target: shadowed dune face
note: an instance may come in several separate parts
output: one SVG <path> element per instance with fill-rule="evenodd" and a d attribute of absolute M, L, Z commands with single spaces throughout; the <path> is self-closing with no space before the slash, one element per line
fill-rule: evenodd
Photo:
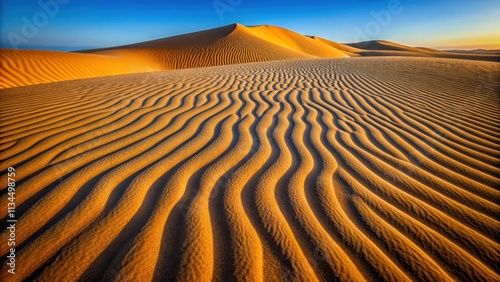
<path fill-rule="evenodd" d="M 10 166 L 16 167 L 17 193 L 17 273 L 14 280 L 60 281 L 114 279 L 122 281 L 226 281 L 236 279 L 243 281 L 329 281 L 338 279 L 348 281 L 454 281 L 499 281 L 500 176 L 500 129 L 499 64 L 445 59 L 404 58 L 353 58 L 292 60 L 106 77 L 6 89 L 2 90 L 0 146 L 2 153 L 1 171 Z M 0 206 L 6 206 L 6 178 L 2 174 Z M 7 276 L 6 263 L 2 261 L 0 280 L 11 281 L 13 276 Z M 8 246 L 0 244 L 0 255 L 4 261 Z M 0 240 L 4 243 L 9 234 L 2 229 Z M 2 221 L 8 211 L 0 209 Z"/>

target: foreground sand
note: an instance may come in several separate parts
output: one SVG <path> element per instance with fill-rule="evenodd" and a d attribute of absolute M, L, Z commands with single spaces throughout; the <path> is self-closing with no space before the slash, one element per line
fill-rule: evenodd
<path fill-rule="evenodd" d="M 0 280 L 72 281 L 76 280 L 163 281 L 176 278 L 180 281 L 260 281 L 329 280 L 362 281 L 459 280 L 472 281 L 499 281 L 500 176 L 500 129 L 499 64 L 446 59 L 402 58 L 350 58 L 292 60 L 96 78 L 5 89 L 1 92 L 0 131 L 1 171 L 12 165 L 16 168 L 18 216 L 16 276 L 6 274 L 6 244 L 0 244 L 1 265 Z M 0 207 L 6 207 L 6 186 L 2 187 Z M 2 229 L 0 242 L 6 242 L 8 234 Z M 4 223 L 7 209 L 1 208 L 1 216 Z M 1 185 L 7 181 L 2 173 Z"/>

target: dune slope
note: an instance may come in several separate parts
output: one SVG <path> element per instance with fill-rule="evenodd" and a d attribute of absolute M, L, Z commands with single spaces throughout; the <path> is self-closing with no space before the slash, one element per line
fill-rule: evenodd
<path fill-rule="evenodd" d="M 332 41 L 316 36 L 312 36 L 312 39 L 323 43 L 342 51 L 347 55 L 351 57 L 355 57 L 360 55 L 358 54 L 364 50 L 357 48 L 344 44 Z"/>
<path fill-rule="evenodd" d="M 408 46 L 384 40 L 373 40 L 369 41 L 366 41 L 348 44 L 345 45 L 357 48 L 367 50 L 377 50 L 398 51 L 422 52 L 441 52 L 439 51 L 428 48 L 424 49 L 413 47 Z"/>
<path fill-rule="evenodd" d="M 85 51 L 97 54 L 113 54 L 127 51 L 133 53 L 141 52 L 145 57 L 152 57 L 163 65 L 164 69 L 181 69 L 253 62 L 318 57 L 329 58 L 348 57 L 345 53 L 333 47 L 317 42 L 306 36 L 281 28 L 273 26 L 262 26 L 248 27 L 238 24 L 234 24 L 223 27 L 162 39 L 135 44 L 104 49 Z"/>
<path fill-rule="evenodd" d="M 338 49 L 334 46 L 319 42 L 311 38 L 280 27 L 264 25 L 247 28 L 252 34 L 280 46 L 305 53 L 313 56 L 325 58 L 336 58 L 349 57 L 343 51 Z"/>
<path fill-rule="evenodd" d="M 262 39 L 251 32 L 249 28 L 238 24 L 231 25 L 204 31 L 141 43 L 98 50 L 85 51 L 94 54 L 104 54 L 108 55 L 119 54 L 126 52 L 138 55 L 139 54 L 146 58 L 155 60 L 161 64 L 164 69 L 178 69 L 204 67 L 222 65 L 252 62 L 316 57 L 313 55 L 305 53 L 300 51 L 278 45 L 274 42 Z"/>
<path fill-rule="evenodd" d="M 138 59 L 133 57 L 111 56 L 50 51 L 0 49 L 0 69 L 2 73 L 0 76 L 0 89 L 68 80 L 98 77 L 113 75 L 153 71 L 159 69 L 156 63 L 152 61 L 147 61 L 142 58 Z"/>
<path fill-rule="evenodd" d="M 1 68 L 5 75 L 0 76 L 0 88 L 5 88 L 68 80 L 120 74 L 176 69 L 192 68 L 265 61 L 321 57 L 335 58 L 340 57 L 348 57 L 345 53 L 333 47 L 315 41 L 310 38 L 279 27 L 267 26 L 248 27 L 238 24 L 233 24 L 218 28 L 140 43 L 109 48 L 83 51 L 75 53 L 44 51 L 10 50 L 1 50 L 0 54 Z"/>
<path fill-rule="evenodd" d="M 365 281 L 464 280 L 475 281 L 500 281 L 499 255 L 500 200 L 500 128 L 499 65 L 494 63 L 415 58 L 353 58 L 279 61 L 105 77 L 5 89 L 1 93 L 0 130 L 1 171 L 15 166 L 17 186 L 16 276 L 8 275 L 6 262 L 7 244 L 0 244 L 0 281 L 94 281 L 98 280 L 141 281 L 263 281 Z M 6 174 L 1 174 L 0 206 L 7 206 Z M 5 243 L 9 235 L 4 228 L 0 234 L 0 241 Z M 6 209 L 0 209 L 1 220 L 6 221 Z"/>

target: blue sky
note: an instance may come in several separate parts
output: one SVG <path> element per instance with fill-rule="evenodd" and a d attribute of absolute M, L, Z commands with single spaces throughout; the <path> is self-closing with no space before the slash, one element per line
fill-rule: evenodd
<path fill-rule="evenodd" d="M 320 36 L 338 42 L 351 42 L 369 39 L 383 39 L 414 46 L 423 46 L 444 49 L 473 49 L 477 48 L 500 49 L 500 4 L 500 0 L 442 0 L 438 1 L 424 0 L 388 0 L 380 1 L 354 0 L 350 1 L 320 0 L 297 1 L 289 0 L 180 0 L 174 1 L 162 0 L 0 0 L 0 42 L 2 48 L 13 48 L 60 50 L 72 50 L 120 45 L 176 35 L 225 25 L 237 22 L 247 26 L 263 24 L 275 25 L 290 29 L 303 34 Z"/>

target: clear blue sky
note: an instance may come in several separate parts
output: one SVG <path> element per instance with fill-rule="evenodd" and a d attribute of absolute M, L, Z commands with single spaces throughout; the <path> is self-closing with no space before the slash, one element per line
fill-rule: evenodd
<path fill-rule="evenodd" d="M 275 25 L 290 29 L 303 34 L 320 36 L 338 42 L 352 42 L 367 39 L 383 39 L 414 46 L 423 46 L 444 49 L 456 48 L 467 49 L 479 48 L 500 49 L 500 0 L 393 0 L 375 1 L 361 0 L 309 0 L 305 1 L 283 0 L 119 0 L 0 0 L 1 48 L 12 48 L 14 43 L 17 48 L 59 50 L 71 50 L 120 45 L 176 35 L 225 25 L 237 22 L 247 26 L 263 24 Z M 378 23 L 375 14 L 381 15 Z"/>

